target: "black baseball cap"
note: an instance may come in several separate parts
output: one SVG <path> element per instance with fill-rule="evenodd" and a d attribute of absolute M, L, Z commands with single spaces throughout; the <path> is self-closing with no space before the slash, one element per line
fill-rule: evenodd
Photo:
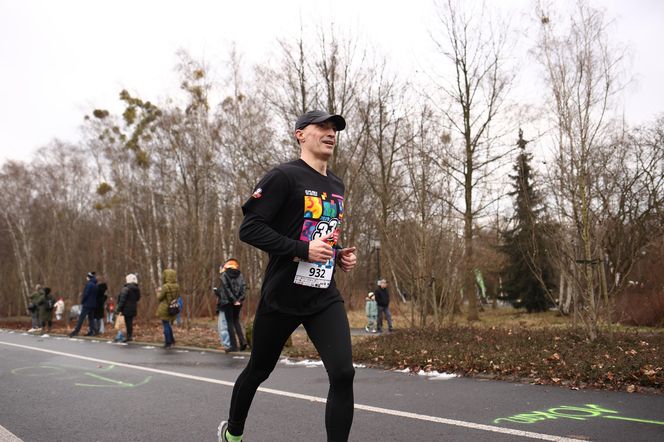
<path fill-rule="evenodd" d="M 305 127 L 310 124 L 314 124 L 324 122 L 330 120 L 334 125 L 336 130 L 340 131 L 345 129 L 346 125 L 345 119 L 340 115 L 331 115 L 323 111 L 318 110 L 314 110 L 305 113 L 299 116 L 295 126 L 295 130 L 306 128 Z"/>

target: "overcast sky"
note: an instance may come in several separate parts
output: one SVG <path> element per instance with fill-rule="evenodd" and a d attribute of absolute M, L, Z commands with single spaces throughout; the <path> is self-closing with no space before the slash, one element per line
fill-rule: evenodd
<path fill-rule="evenodd" d="M 327 21 L 354 32 L 404 67 L 418 66 L 431 46 L 428 30 L 434 10 L 432 0 L 412 0 L 372 2 L 357 0 L 287 0 L 257 1 L 195 0 L 179 1 L 127 0 L 0 0 L 0 164 L 9 159 L 28 160 L 35 151 L 55 138 L 75 142 L 81 139 L 80 128 L 84 115 L 96 107 L 109 108 L 118 103 L 118 92 L 123 88 L 157 102 L 177 90 L 176 51 L 184 48 L 196 59 L 204 58 L 212 66 L 226 59 L 229 46 L 234 42 L 248 63 L 260 63 L 275 47 L 275 39 L 296 35 L 301 22 L 315 24 Z M 629 70 L 636 81 L 626 91 L 624 102 L 625 112 L 632 122 L 646 122 L 664 110 L 664 66 L 662 46 L 664 39 L 664 0 L 593 0 L 592 5 L 606 7 L 609 16 L 616 19 L 615 38 L 633 49 Z M 531 14 L 533 2 L 528 0 L 487 0 L 487 4 L 524 20 Z"/>

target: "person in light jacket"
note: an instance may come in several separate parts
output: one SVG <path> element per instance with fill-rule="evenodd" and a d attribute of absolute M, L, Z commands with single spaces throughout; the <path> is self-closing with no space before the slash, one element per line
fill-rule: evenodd
<path fill-rule="evenodd" d="M 163 284 L 157 291 L 157 299 L 159 302 L 157 309 L 156 315 L 162 322 L 165 342 L 163 347 L 167 349 L 172 347 L 175 343 L 171 322 L 175 319 L 176 315 L 169 314 L 169 306 L 172 302 L 177 300 L 180 292 L 179 286 L 177 283 L 176 271 L 172 269 L 166 269 L 163 273 Z"/>

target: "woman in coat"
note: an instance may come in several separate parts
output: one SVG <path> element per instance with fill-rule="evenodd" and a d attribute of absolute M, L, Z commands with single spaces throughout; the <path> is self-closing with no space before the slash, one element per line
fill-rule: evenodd
<path fill-rule="evenodd" d="M 178 298 L 180 289 L 176 279 L 176 271 L 172 269 L 165 269 L 163 275 L 163 285 L 157 291 L 157 299 L 159 302 L 157 309 L 156 315 L 162 322 L 165 341 L 164 348 L 171 348 L 175 343 L 171 323 L 175 319 L 176 315 L 169 315 L 169 305 Z"/>
<path fill-rule="evenodd" d="M 126 283 L 118 296 L 116 312 L 123 315 L 125 319 L 126 328 L 127 332 L 127 336 L 124 342 L 128 342 L 133 340 L 133 320 L 137 313 L 137 303 L 140 299 L 140 290 L 137 281 L 137 276 L 134 274 L 128 274 L 126 277 Z"/>

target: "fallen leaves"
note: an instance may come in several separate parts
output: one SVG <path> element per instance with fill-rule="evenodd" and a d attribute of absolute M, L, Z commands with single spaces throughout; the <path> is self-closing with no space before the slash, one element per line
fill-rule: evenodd
<path fill-rule="evenodd" d="M 410 367 L 426 367 L 441 372 L 454 372 L 470 376 L 479 374 L 499 379 L 529 379 L 536 384 L 565 386 L 572 389 L 593 388 L 639 392 L 646 389 L 664 390 L 664 352 L 652 350 L 664 347 L 664 334 L 653 334 L 646 337 L 628 333 L 614 332 L 612 340 L 606 337 L 590 342 L 580 333 L 572 329 L 556 329 L 555 334 L 549 330 L 485 328 L 468 326 L 450 326 L 437 330 L 401 330 L 397 333 L 378 336 L 354 343 L 354 359 L 359 362 L 366 360 L 364 354 L 368 348 L 376 349 L 370 358 L 382 353 L 386 358 L 377 364 L 388 369 L 402 365 Z M 400 355 L 394 352 L 395 347 L 399 349 Z"/>

